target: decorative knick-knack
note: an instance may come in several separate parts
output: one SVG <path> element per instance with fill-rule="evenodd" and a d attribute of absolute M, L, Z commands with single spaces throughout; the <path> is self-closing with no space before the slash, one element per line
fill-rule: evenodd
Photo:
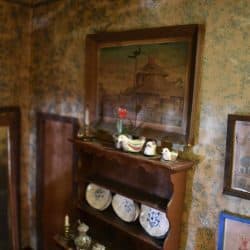
<path fill-rule="evenodd" d="M 127 117 L 127 109 L 119 107 L 117 111 L 118 118 L 116 124 L 117 131 L 118 135 L 122 134 L 124 129 L 123 126 L 124 119 Z"/>
<path fill-rule="evenodd" d="M 79 225 L 77 229 L 78 229 L 78 235 L 75 239 L 74 241 L 77 250 L 85 250 L 89 248 L 91 244 L 91 237 L 87 235 L 87 232 L 89 229 L 88 225 L 84 224 L 86 223 L 81 223 L 79 220 Z"/>
<path fill-rule="evenodd" d="M 65 216 L 64 225 L 64 238 L 67 242 L 70 238 L 70 229 L 69 216 L 67 215 Z"/>
<path fill-rule="evenodd" d="M 155 156 L 156 154 L 156 150 L 157 144 L 156 146 L 156 141 L 152 140 L 150 142 L 149 140 L 146 144 L 144 151 L 144 155 L 149 156 Z"/>
<path fill-rule="evenodd" d="M 92 250 L 104 250 L 107 248 L 103 245 L 98 243 L 95 243 L 92 248 Z"/>
<path fill-rule="evenodd" d="M 145 143 L 146 139 L 145 137 L 141 137 L 138 139 L 133 139 L 126 135 L 122 134 L 117 137 L 116 146 L 116 148 L 120 149 L 120 147 L 123 151 L 137 153 L 141 151 L 142 150 Z"/>
<path fill-rule="evenodd" d="M 178 155 L 178 153 L 174 151 L 171 152 L 168 148 L 163 148 L 162 153 L 162 158 L 160 158 L 164 161 L 175 161 L 177 159 Z"/>

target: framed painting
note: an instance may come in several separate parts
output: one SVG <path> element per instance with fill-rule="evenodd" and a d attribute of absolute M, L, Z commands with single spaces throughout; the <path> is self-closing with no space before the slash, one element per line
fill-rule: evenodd
<path fill-rule="evenodd" d="M 193 119 L 197 88 L 197 74 L 199 62 L 200 49 L 199 42 L 200 40 L 201 26 L 197 25 L 186 25 L 182 26 L 177 26 L 119 32 L 92 34 L 86 37 L 85 89 L 86 93 L 85 99 L 90 108 L 90 116 L 92 121 L 96 121 L 104 127 L 111 130 L 115 128 L 114 124 L 117 118 L 117 111 L 119 107 L 127 110 L 126 124 L 135 130 L 139 128 L 141 134 L 148 136 L 152 135 L 156 136 L 167 135 L 174 138 L 178 141 L 185 143 L 192 143 L 193 137 Z"/>
<path fill-rule="evenodd" d="M 250 199 L 250 115 L 236 115 L 230 114 L 228 117 L 227 140 L 226 147 L 225 171 L 224 178 L 224 188 L 223 193 L 227 194 L 240 197 L 246 199 Z"/>
<path fill-rule="evenodd" d="M 218 246 L 217 250 L 246 250 L 250 249 L 250 218 L 245 217 L 236 215 L 224 211 L 220 213 L 219 221 L 218 240 Z"/>

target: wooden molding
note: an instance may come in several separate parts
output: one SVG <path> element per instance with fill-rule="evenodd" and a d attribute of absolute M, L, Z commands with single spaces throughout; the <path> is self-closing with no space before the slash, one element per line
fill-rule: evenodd
<path fill-rule="evenodd" d="M 7 107 L 0 107 L 0 126 L 9 127 L 10 155 L 9 161 L 10 163 L 8 167 L 7 174 L 8 181 L 7 182 L 8 188 L 7 186 L 8 192 L 8 214 L 10 226 L 7 230 L 9 230 L 10 239 L 10 243 L 11 249 L 20 250 L 20 238 L 21 240 L 20 233 L 21 235 L 20 226 L 20 196 L 21 198 L 20 189 L 20 143 L 20 128 L 21 112 L 19 107 L 9 106 Z"/>
<path fill-rule="evenodd" d="M 34 0 L 32 0 L 32 2 L 31 3 L 25 2 L 21 0 L 0 0 L 0 2 L 4 2 L 10 4 L 23 6 L 22 7 L 30 8 L 34 8 L 41 7 L 41 6 L 50 4 L 56 2 L 61 1 L 63 0 L 39 0 L 38 2 L 34 2 Z"/>

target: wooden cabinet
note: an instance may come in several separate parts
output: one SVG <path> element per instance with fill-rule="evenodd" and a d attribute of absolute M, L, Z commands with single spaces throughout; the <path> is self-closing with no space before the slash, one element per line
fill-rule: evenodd
<path fill-rule="evenodd" d="M 76 203 L 77 211 L 77 215 L 90 226 L 90 235 L 99 241 L 103 243 L 110 249 L 120 250 L 124 249 L 139 250 L 154 250 L 158 249 L 173 250 L 177 250 L 179 245 L 183 205 L 184 201 L 186 178 L 186 171 L 193 166 L 193 162 L 189 161 L 161 162 L 159 157 L 148 158 L 142 155 L 122 152 L 117 150 L 111 145 L 103 144 L 99 142 L 85 142 L 77 139 L 72 141 L 75 145 L 80 157 L 80 163 L 74 177 L 77 189 Z M 170 223 L 170 228 L 165 240 L 160 240 L 156 239 L 148 235 L 137 221 L 133 223 L 126 223 L 116 216 L 111 206 L 106 211 L 99 211 L 92 208 L 86 203 L 85 196 L 85 189 L 88 183 L 94 183 L 99 185 L 108 189 L 113 193 L 118 193 L 128 197 L 139 203 L 147 205 L 166 212 Z"/>

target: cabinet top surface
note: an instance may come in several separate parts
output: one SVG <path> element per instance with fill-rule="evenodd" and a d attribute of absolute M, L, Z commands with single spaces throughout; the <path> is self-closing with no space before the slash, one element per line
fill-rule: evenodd
<path fill-rule="evenodd" d="M 174 173 L 175 172 L 184 171 L 190 169 L 194 164 L 194 162 L 185 160 L 168 161 L 164 161 L 164 162 L 160 160 L 160 155 L 153 157 L 148 157 L 143 155 L 139 153 L 130 153 L 121 151 L 116 149 L 110 144 L 104 143 L 100 141 L 85 141 L 78 139 L 70 139 L 70 141 L 74 143 L 80 151 L 87 153 L 95 153 L 96 156 L 105 156 L 111 159 L 118 160 L 127 163 L 132 162 L 151 167 L 158 167 L 169 171 Z"/>

